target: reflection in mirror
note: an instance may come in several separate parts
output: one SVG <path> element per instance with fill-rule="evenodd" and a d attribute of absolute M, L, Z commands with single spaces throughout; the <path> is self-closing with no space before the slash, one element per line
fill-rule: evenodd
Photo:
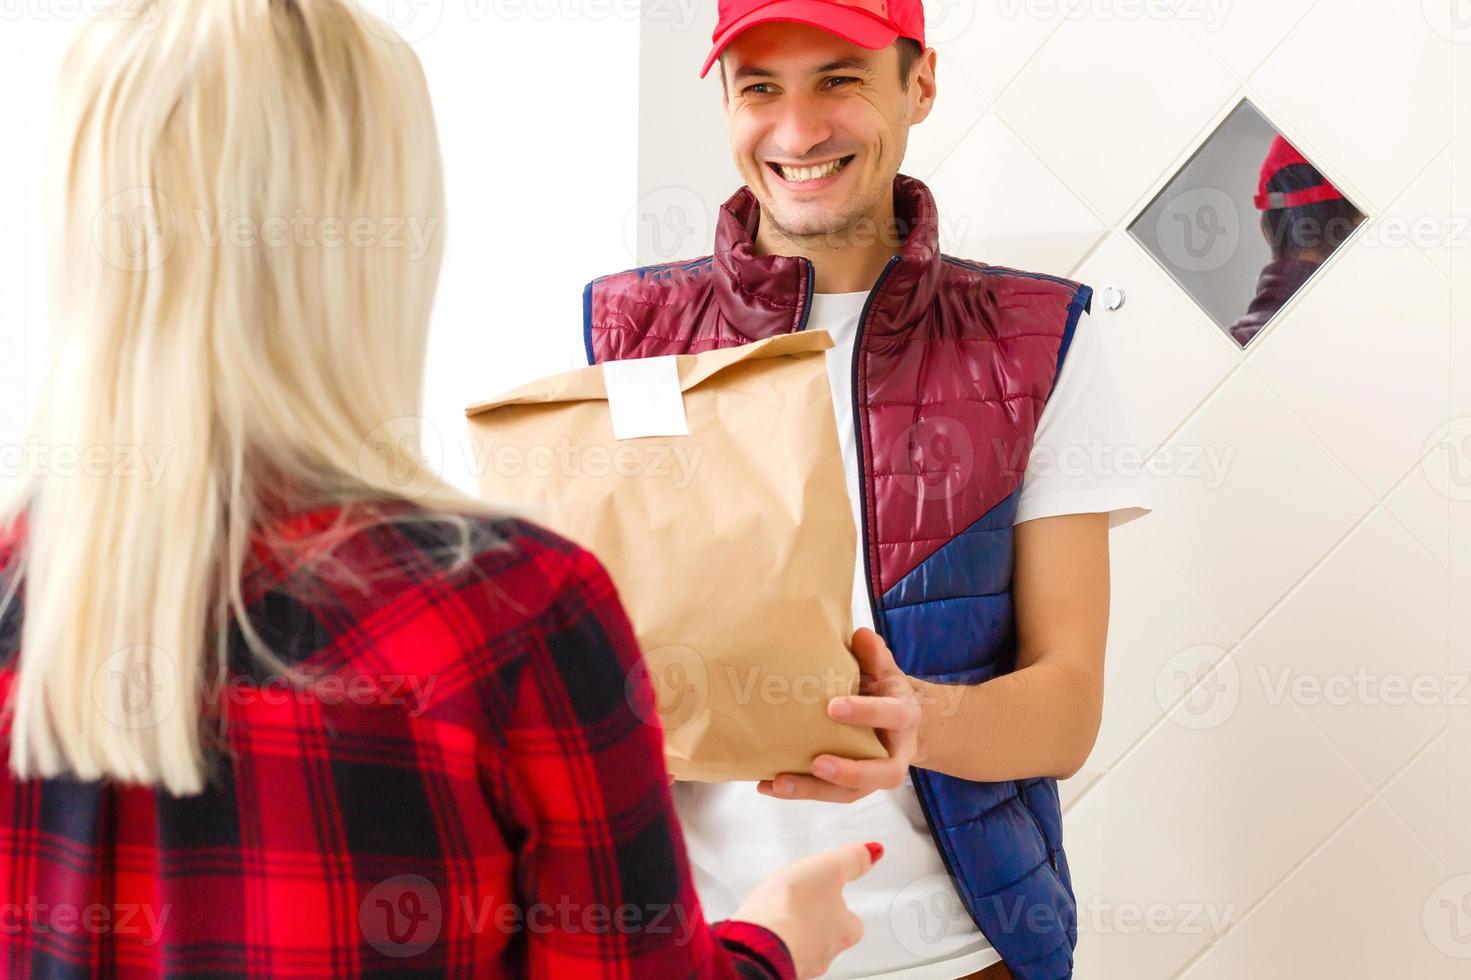
<path fill-rule="evenodd" d="M 1359 225 L 1365 216 L 1330 181 L 1283 137 L 1248 101 L 1244 99 L 1130 226 L 1130 234 L 1144 246 L 1237 344 L 1244 348 Z"/>

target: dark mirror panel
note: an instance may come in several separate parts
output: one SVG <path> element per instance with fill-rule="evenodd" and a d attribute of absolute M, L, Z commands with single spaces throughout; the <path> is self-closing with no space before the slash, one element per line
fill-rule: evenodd
<path fill-rule="evenodd" d="M 1238 345 L 1244 348 L 1359 225 L 1365 215 L 1245 99 L 1227 117 L 1190 160 L 1130 226 L 1130 232 Z"/>

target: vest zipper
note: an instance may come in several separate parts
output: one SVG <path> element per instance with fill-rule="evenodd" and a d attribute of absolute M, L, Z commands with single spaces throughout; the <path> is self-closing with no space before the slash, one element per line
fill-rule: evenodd
<path fill-rule="evenodd" d="M 862 549 L 865 586 L 875 630 L 887 643 L 888 639 L 882 627 L 879 610 L 873 584 L 868 536 L 867 503 L 867 484 L 862 467 L 864 448 L 862 430 L 862 416 L 859 395 L 859 361 L 861 357 L 864 332 L 871 305 L 890 271 L 899 260 L 899 255 L 894 255 L 888 261 L 865 300 L 859 319 L 854 340 L 851 369 L 851 393 L 853 404 L 853 423 L 855 431 L 855 450 L 858 456 L 859 472 L 860 523 L 859 532 Z"/>
<path fill-rule="evenodd" d="M 1027 813 L 1036 827 L 1042 840 L 1047 853 L 1048 861 L 1054 873 L 1058 871 L 1055 850 L 1051 847 L 1050 840 L 1039 819 L 1031 809 L 1023 793 L 1020 781 L 1013 781 L 1017 791 L 1018 802 Z"/>
<path fill-rule="evenodd" d="M 806 268 L 806 285 L 804 306 L 799 321 L 797 332 L 805 331 L 813 302 L 815 270 L 814 263 L 809 259 L 803 258 Z"/>
<path fill-rule="evenodd" d="M 882 620 L 874 588 L 868 537 L 867 480 L 862 469 L 863 458 L 862 411 L 859 394 L 859 359 L 862 355 L 862 343 L 870 306 L 888 274 L 900 258 L 896 255 L 889 260 L 866 300 L 860 316 L 854 343 L 851 380 L 855 442 L 859 465 L 860 523 L 859 531 L 862 548 L 865 586 L 876 631 L 887 644 L 889 639 Z M 946 871 L 957 885 L 964 901 L 970 891 L 957 870 L 946 845 L 946 838 L 937 823 L 926 795 L 921 788 L 923 778 L 916 767 L 911 766 L 910 771 L 916 796 Z M 972 918 L 980 929 L 981 923 L 972 912 Z"/>

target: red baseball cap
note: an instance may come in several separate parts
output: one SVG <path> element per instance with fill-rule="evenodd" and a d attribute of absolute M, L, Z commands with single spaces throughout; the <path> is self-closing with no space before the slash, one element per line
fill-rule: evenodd
<path fill-rule="evenodd" d="M 1316 169 L 1301 153 L 1279 134 L 1274 138 L 1260 171 L 1258 191 L 1254 198 L 1254 203 L 1259 210 L 1265 210 L 1300 206 L 1321 201 L 1344 198 L 1343 194 L 1319 172 L 1321 183 L 1302 189 L 1284 192 L 1268 190 L 1269 183 L 1279 171 L 1290 165 L 1303 164 Z"/>
<path fill-rule="evenodd" d="M 862 47 L 876 49 L 887 47 L 900 37 L 911 37 L 924 47 L 924 14 L 921 0 L 719 0 L 717 25 L 712 35 L 713 45 L 698 76 L 703 78 L 724 49 L 739 33 L 755 25 L 775 21 L 787 21 L 806 24 L 826 31 Z"/>

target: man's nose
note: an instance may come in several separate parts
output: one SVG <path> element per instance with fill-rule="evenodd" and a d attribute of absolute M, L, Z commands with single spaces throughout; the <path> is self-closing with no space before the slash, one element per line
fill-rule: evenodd
<path fill-rule="evenodd" d="M 829 139 L 832 134 L 832 127 L 822 111 L 813 104 L 813 100 L 804 98 L 790 98 L 785 100 L 779 118 L 776 122 L 771 135 L 778 156 L 785 160 L 803 160 L 813 149 Z"/>

